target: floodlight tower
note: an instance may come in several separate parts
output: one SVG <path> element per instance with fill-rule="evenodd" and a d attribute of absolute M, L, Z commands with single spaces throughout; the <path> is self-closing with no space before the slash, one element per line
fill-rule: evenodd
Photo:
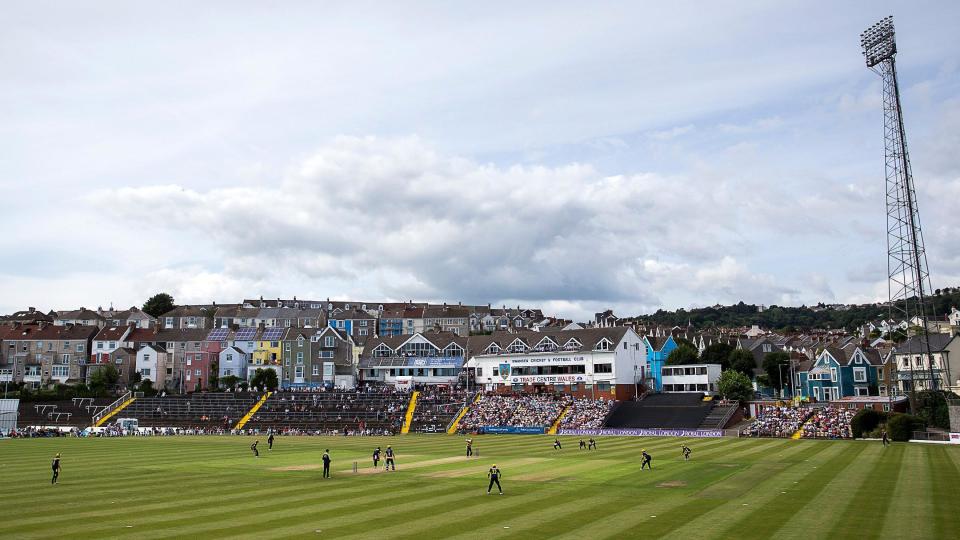
<path fill-rule="evenodd" d="M 881 76 L 883 89 L 886 192 L 889 308 L 891 317 L 896 313 L 901 315 L 908 321 L 915 317 L 919 318 L 922 329 L 919 337 L 922 351 L 926 356 L 931 389 L 936 389 L 937 381 L 934 374 L 930 349 L 925 304 L 925 292 L 931 290 L 929 274 L 905 133 L 895 62 L 897 50 L 893 17 L 888 16 L 861 33 L 861 44 L 868 68 Z M 910 401 L 913 409 L 916 383 L 913 361 L 908 360 L 910 375 Z"/>

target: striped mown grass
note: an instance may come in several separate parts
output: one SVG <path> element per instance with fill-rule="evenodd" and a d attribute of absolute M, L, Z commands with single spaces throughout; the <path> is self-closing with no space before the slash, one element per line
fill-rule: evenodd
<path fill-rule="evenodd" d="M 876 442 L 736 439 L 600 438 L 598 451 L 580 451 L 574 437 L 563 437 L 563 450 L 552 450 L 553 436 L 474 436 L 480 458 L 465 459 L 463 436 L 413 435 L 388 438 L 278 437 L 273 451 L 267 451 L 265 438 L 260 438 L 261 457 L 255 460 L 249 448 L 252 437 L 190 437 L 99 439 L 45 439 L 0 441 L 0 538 L 249 538 L 300 537 L 323 538 L 677 538 L 954 538 L 960 536 L 960 447 L 897 443 L 886 449 Z M 397 472 L 371 471 L 371 450 L 391 444 L 397 452 Z M 486 495 L 486 471 L 493 462 L 503 470 L 506 496 Z M 57 451 L 64 455 L 60 485 L 50 486 L 50 460 Z M 321 455 L 327 447 L 332 452 L 333 479 L 321 479 Z M 654 456 L 654 471 L 640 471 L 639 454 L 643 447 Z M 684 463 L 679 452 L 682 442 L 693 448 L 693 460 Z M 361 473 L 351 472 L 355 460 Z"/>

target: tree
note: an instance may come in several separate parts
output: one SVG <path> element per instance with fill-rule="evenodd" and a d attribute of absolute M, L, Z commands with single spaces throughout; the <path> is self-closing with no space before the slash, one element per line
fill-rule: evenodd
<path fill-rule="evenodd" d="M 783 388 L 789 383 L 790 372 L 789 368 L 790 364 L 790 355 L 785 352 L 779 351 L 777 352 L 771 352 L 766 354 L 763 361 L 763 368 L 771 385 L 779 391 L 782 397 Z"/>
<path fill-rule="evenodd" d="M 111 391 L 114 389 L 119 379 L 119 373 L 115 366 L 111 364 L 106 364 L 95 371 L 90 377 L 90 388 L 94 393 L 101 394 Z"/>
<path fill-rule="evenodd" d="M 728 360 L 729 368 L 744 374 L 749 378 L 753 377 L 756 366 L 756 362 L 752 353 L 749 351 L 741 349 L 735 349 L 730 355 Z"/>
<path fill-rule="evenodd" d="M 696 349 L 690 345 L 682 344 L 670 352 L 666 361 L 666 365 L 681 365 L 696 364 L 698 361 L 698 354 Z"/>
<path fill-rule="evenodd" d="M 142 311 L 154 317 L 158 317 L 165 313 L 170 311 L 175 308 L 174 299 L 172 296 L 166 293 L 158 293 L 153 296 L 144 303 L 142 307 Z"/>
<path fill-rule="evenodd" d="M 871 408 L 863 408 L 851 419 L 851 430 L 853 438 L 863 438 L 864 434 L 868 434 L 878 427 L 881 423 L 886 421 L 888 416 L 887 412 L 878 412 Z"/>
<path fill-rule="evenodd" d="M 717 384 L 719 393 L 725 398 L 729 400 L 742 402 L 750 400 L 754 395 L 754 391 L 749 377 L 738 371 L 731 369 L 722 372 Z"/>
<path fill-rule="evenodd" d="M 219 379 L 220 385 L 232 390 L 236 387 L 237 383 L 240 381 L 239 377 L 233 375 L 229 375 Z"/>
<path fill-rule="evenodd" d="M 271 369 L 267 369 L 257 368 L 251 379 L 250 386 L 273 391 L 279 386 L 278 378 L 275 370 Z"/>
<path fill-rule="evenodd" d="M 729 369 L 729 359 L 731 354 L 734 350 L 734 347 L 725 343 L 715 343 L 706 347 L 703 352 L 700 359 L 701 363 L 712 364 L 720 364 L 722 370 Z"/>
<path fill-rule="evenodd" d="M 138 390 L 143 393 L 145 397 L 151 397 L 157 394 L 157 390 L 153 388 L 153 383 L 150 379 L 146 379 L 139 382 Z"/>
<path fill-rule="evenodd" d="M 895 441 L 909 441 L 912 437 L 913 432 L 925 429 L 926 425 L 924 421 L 920 418 L 912 415 L 899 413 L 894 413 L 889 416 L 886 425 L 887 432 L 891 439 Z"/>
<path fill-rule="evenodd" d="M 948 430 L 950 429 L 949 412 L 947 399 L 960 399 L 955 393 L 948 391 L 924 390 L 916 393 L 915 403 L 916 409 L 913 413 L 928 425 Z"/>

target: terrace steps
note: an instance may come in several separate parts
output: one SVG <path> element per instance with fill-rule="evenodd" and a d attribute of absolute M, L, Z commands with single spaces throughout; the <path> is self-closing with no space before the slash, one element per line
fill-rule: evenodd
<path fill-rule="evenodd" d="M 136 397 L 132 397 L 121 404 L 115 409 L 111 411 L 102 417 L 95 423 L 94 427 L 99 427 L 106 423 L 109 419 L 115 416 L 135 401 Z"/>
<path fill-rule="evenodd" d="M 409 433 L 420 392 L 418 391 L 414 391 L 411 396 L 406 414 L 405 413 L 404 422 L 401 428 L 401 434 L 407 434 Z"/>
<path fill-rule="evenodd" d="M 556 435 L 558 431 L 560 425 L 563 419 L 571 408 L 571 405 L 567 405 L 561 412 L 548 430 L 547 434 L 552 435 Z"/>
<path fill-rule="evenodd" d="M 483 392 L 478 392 L 476 396 L 470 404 L 464 405 L 458 414 L 451 423 L 447 430 L 447 434 L 456 434 L 459 424 L 462 419 L 470 409 L 471 404 L 475 404 L 479 402 L 483 396 Z"/>
<path fill-rule="evenodd" d="M 260 400 L 256 402 L 253 406 L 237 423 L 233 429 L 242 429 L 246 424 L 253 416 L 263 405 L 272 394 L 273 393 L 268 391 Z"/>

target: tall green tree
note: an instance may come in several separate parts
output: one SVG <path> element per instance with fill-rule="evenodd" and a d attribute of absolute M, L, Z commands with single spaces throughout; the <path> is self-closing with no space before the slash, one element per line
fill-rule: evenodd
<path fill-rule="evenodd" d="M 272 369 L 257 368 L 254 374 L 251 378 L 250 385 L 257 388 L 266 389 L 273 392 L 279 385 L 279 383 L 276 371 Z"/>
<path fill-rule="evenodd" d="M 741 349 L 734 349 L 731 353 L 728 360 L 729 368 L 744 374 L 751 379 L 754 375 L 754 371 L 756 368 L 756 362 L 752 353 L 749 351 Z"/>
<path fill-rule="evenodd" d="M 734 346 L 724 343 L 715 343 L 706 347 L 703 352 L 700 359 L 701 363 L 712 364 L 720 364 L 722 370 L 729 369 L 729 361 L 730 355 L 734 350 Z"/>
<path fill-rule="evenodd" d="M 738 371 L 731 369 L 722 372 L 717 384 L 719 393 L 725 398 L 730 400 L 744 402 L 753 398 L 754 392 L 750 378 Z"/>
<path fill-rule="evenodd" d="M 666 361 L 666 365 L 683 365 L 696 364 L 698 361 L 698 352 L 693 346 L 686 344 L 681 344 L 670 353 Z"/>
<path fill-rule="evenodd" d="M 90 388 L 95 394 L 101 395 L 113 391 L 119 379 L 119 373 L 115 366 L 111 364 L 107 364 L 98 368 L 90 377 Z"/>
<path fill-rule="evenodd" d="M 783 389 L 789 382 L 790 372 L 789 368 L 790 364 L 790 355 L 785 352 L 780 351 L 767 353 L 764 358 L 762 366 L 772 386 L 782 393 Z"/>
<path fill-rule="evenodd" d="M 164 293 L 158 293 L 153 296 L 144 303 L 142 307 L 142 311 L 154 317 L 158 317 L 163 314 L 175 308 L 174 299 L 171 295 Z"/>

